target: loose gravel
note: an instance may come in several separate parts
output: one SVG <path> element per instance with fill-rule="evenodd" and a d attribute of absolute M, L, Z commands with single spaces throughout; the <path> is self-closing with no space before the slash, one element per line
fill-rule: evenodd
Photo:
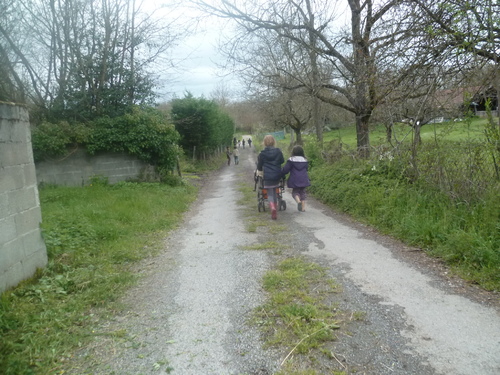
<path fill-rule="evenodd" d="M 206 181 L 199 198 L 188 213 L 184 224 L 165 241 L 165 248 L 161 255 L 143 264 L 141 270 L 144 276 L 122 301 L 123 308 L 99 326 L 98 331 L 107 333 L 80 352 L 73 374 L 90 374 L 267 375 L 279 371 L 281 361 L 289 351 L 283 349 L 263 349 L 263 342 L 257 329 L 249 323 L 253 310 L 264 301 L 265 296 L 261 288 L 261 278 L 274 264 L 273 255 L 265 251 L 245 250 L 244 246 L 263 242 L 262 233 L 248 233 L 245 227 L 245 218 L 237 203 L 240 198 L 237 185 L 243 180 L 251 185 L 256 153 L 248 148 L 241 152 L 239 165 L 226 166 Z M 342 370 L 347 374 L 393 374 L 500 375 L 500 320 L 498 296 L 470 286 L 448 274 L 445 267 L 416 249 L 412 249 L 332 211 L 311 199 L 304 213 L 297 211 L 288 191 L 284 198 L 289 203 L 286 211 L 279 212 L 277 219 L 289 229 L 281 235 L 290 248 L 290 255 L 302 255 L 328 269 L 329 273 L 342 287 L 336 302 L 348 318 L 343 321 L 336 340 L 329 348 L 331 355 L 329 362 L 323 358 L 317 363 L 320 368 Z"/>

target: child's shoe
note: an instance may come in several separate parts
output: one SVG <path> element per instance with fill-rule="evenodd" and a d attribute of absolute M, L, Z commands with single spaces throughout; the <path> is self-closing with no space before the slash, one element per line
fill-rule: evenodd
<path fill-rule="evenodd" d="M 276 203 L 272 202 L 270 203 L 269 204 L 271 211 L 271 216 L 272 220 L 276 220 L 277 218 L 277 214 Z"/>

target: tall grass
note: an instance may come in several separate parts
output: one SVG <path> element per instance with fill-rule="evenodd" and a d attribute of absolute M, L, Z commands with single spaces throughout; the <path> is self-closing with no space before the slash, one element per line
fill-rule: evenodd
<path fill-rule="evenodd" d="M 467 279 L 478 283 L 487 289 L 500 290 L 500 184 L 493 187 L 485 199 L 472 205 L 456 203 L 440 190 L 417 184 L 408 184 L 404 181 L 375 173 L 363 164 L 355 165 L 350 162 L 343 161 L 332 165 L 324 165 L 314 169 L 311 174 L 313 182 L 311 191 L 322 200 L 385 232 L 403 240 L 412 245 L 419 246 L 445 260 Z"/>
<path fill-rule="evenodd" d="M 434 130 L 423 135 L 423 145 L 418 148 L 418 159 L 410 160 L 408 155 L 393 153 L 394 149 L 379 140 L 380 152 L 375 152 L 371 160 L 360 160 L 338 147 L 332 151 L 332 139 L 338 145 L 355 143 L 347 129 L 340 138 L 339 132 L 324 138 L 329 140 L 323 149 L 313 142 L 306 143 L 306 155 L 312 159 L 311 177 L 312 181 L 311 192 L 321 200 L 371 225 L 412 245 L 421 247 L 431 254 L 442 258 L 466 279 L 479 284 L 489 290 L 500 290 L 500 183 L 495 177 L 493 160 L 487 152 L 483 152 L 477 145 L 484 127 L 485 120 L 476 120 L 472 122 L 440 124 Z M 484 142 L 482 149 L 488 149 Z M 433 137 L 431 146 L 429 139 Z"/>
<path fill-rule="evenodd" d="M 93 328 L 99 317 L 138 277 L 131 266 L 137 261 L 156 253 L 166 233 L 177 225 L 196 193 L 195 188 L 185 185 L 175 187 L 159 184 L 122 183 L 111 186 L 97 182 L 91 186 L 80 188 L 48 186 L 40 189 L 40 197 L 43 221 L 42 229 L 49 256 L 49 266 L 34 277 L 11 291 L 3 293 L 0 300 L 0 372 L 7 375 L 40 374 L 54 374 L 63 372 L 64 364 L 74 350 L 97 334 Z"/>
<path fill-rule="evenodd" d="M 326 203 L 410 244 L 421 247 L 431 254 L 442 258 L 465 278 L 491 290 L 500 290 L 500 183 L 498 179 L 498 152 L 484 136 L 489 123 L 497 124 L 497 119 L 468 118 L 461 122 L 448 122 L 424 125 L 421 130 L 422 145 L 417 148 L 417 159 L 411 160 L 412 129 L 407 124 L 396 124 L 393 129 L 392 142 L 387 142 L 385 125 L 374 125 L 370 130 L 370 138 L 373 149 L 373 157 L 369 160 L 356 159 L 356 129 L 352 126 L 335 130 L 325 133 L 323 146 L 314 141 L 314 136 L 305 136 L 305 152 L 309 161 L 312 184 L 309 190 Z M 287 139 L 279 142 L 285 154 L 288 146 Z"/>

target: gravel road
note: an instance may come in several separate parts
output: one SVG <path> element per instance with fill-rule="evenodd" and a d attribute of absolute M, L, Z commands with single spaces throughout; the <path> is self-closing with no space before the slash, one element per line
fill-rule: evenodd
<path fill-rule="evenodd" d="M 281 361 L 287 353 L 263 348 L 258 331 L 246 323 L 253 309 L 263 302 L 264 295 L 260 285 L 262 275 L 273 266 L 272 255 L 264 251 L 247 251 L 243 246 L 259 242 L 259 233 L 248 233 L 244 224 L 244 216 L 237 203 L 241 197 L 237 187 L 242 181 L 252 185 L 256 153 L 248 148 L 241 149 L 240 164 L 227 166 L 206 181 L 199 198 L 187 215 L 184 224 L 165 241 L 165 249 L 160 256 L 142 265 L 143 279 L 123 300 L 123 309 L 98 328 L 107 334 L 79 353 L 80 360 L 73 373 L 99 374 L 258 375 L 272 374 L 279 371 Z M 498 295 L 484 292 L 451 276 L 439 262 L 428 258 L 417 249 L 412 249 L 332 211 L 311 199 L 305 213 L 298 212 L 288 191 L 284 196 L 289 208 L 278 215 L 278 220 L 289 228 L 287 235 L 293 253 L 306 256 L 310 260 L 325 266 L 342 287 L 339 302 L 342 309 L 363 314 L 364 318 L 347 323 L 334 344 L 335 365 L 343 368 L 346 373 L 367 374 L 397 374 L 500 375 L 500 313 Z"/>

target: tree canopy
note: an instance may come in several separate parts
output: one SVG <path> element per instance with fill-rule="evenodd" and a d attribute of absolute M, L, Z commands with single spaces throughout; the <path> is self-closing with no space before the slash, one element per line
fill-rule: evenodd
<path fill-rule="evenodd" d="M 189 92 L 183 99 L 173 99 L 171 113 L 173 122 L 177 131 L 181 134 L 180 144 L 186 152 L 194 150 L 200 153 L 213 151 L 222 146 L 230 146 L 234 131 L 234 122 L 228 114 L 222 111 L 214 101 L 203 98 L 194 98 Z"/>
<path fill-rule="evenodd" d="M 175 20 L 165 18 L 159 19 L 141 11 L 141 3 L 130 0 L 14 0 L 0 0 L 0 73 L 0 99 L 30 104 L 32 121 L 88 121 L 104 115 L 113 117 L 122 115 L 135 105 L 143 106 L 152 104 L 155 100 L 156 78 L 155 71 L 172 59 L 167 52 L 183 34 L 182 26 L 174 24 Z"/>

